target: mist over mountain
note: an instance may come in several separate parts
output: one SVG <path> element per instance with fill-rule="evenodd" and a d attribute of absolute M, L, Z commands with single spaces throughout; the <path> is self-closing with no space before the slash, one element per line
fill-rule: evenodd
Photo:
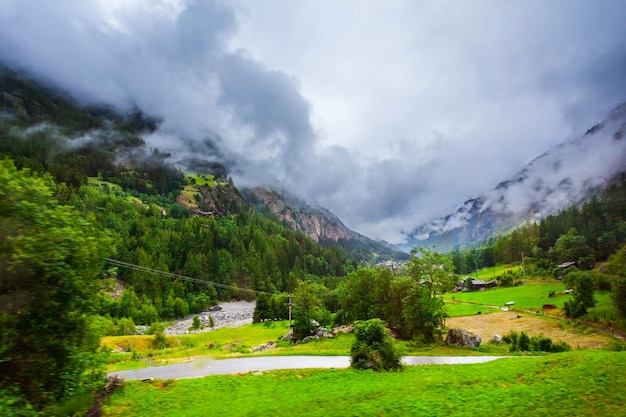
<path fill-rule="evenodd" d="M 30 148 L 44 147 L 39 156 L 53 166 L 58 162 L 59 154 L 77 154 L 76 167 L 95 177 L 103 177 L 141 192 L 178 193 L 177 202 L 193 213 L 217 213 L 221 215 L 234 215 L 249 203 L 261 214 L 308 236 L 320 245 L 340 247 L 353 259 L 371 264 L 384 260 L 402 260 L 409 256 L 390 244 L 368 238 L 347 228 L 339 218 L 328 210 L 304 200 L 285 190 L 279 192 L 259 187 L 238 189 L 230 177 L 231 169 L 237 165 L 219 148 L 220 136 L 209 136 L 203 140 L 191 140 L 178 136 L 170 139 L 186 144 L 184 150 L 172 153 L 166 152 L 168 136 L 159 129 L 161 120 L 144 114 L 139 108 L 124 114 L 107 107 L 82 107 L 64 92 L 53 88 L 47 88 L 23 75 L 0 66 L 0 130 L 7 135 L 4 142 L 0 142 L 0 153 L 22 153 L 21 157 L 30 158 L 36 151 Z M 201 186 L 194 183 L 181 187 L 183 175 L 181 171 L 197 173 L 206 179 L 208 174 L 215 179 L 214 186 Z M 86 181 L 83 175 L 56 172 L 57 176 L 78 186 Z M 44 136 L 39 143 L 32 139 L 37 131 Z M 17 133 L 22 139 L 15 140 L 9 132 Z M 162 142 L 161 149 L 150 146 Z"/>
<path fill-rule="evenodd" d="M 407 235 L 407 244 L 402 246 L 407 249 L 417 246 L 434 246 L 441 251 L 477 245 L 486 239 L 527 221 L 535 221 L 568 207 L 582 202 L 606 186 L 616 174 L 626 171 L 626 102 L 612 110 L 606 119 L 589 128 L 582 136 L 562 142 L 528 164 L 513 177 L 498 184 L 495 188 L 465 201 L 455 212 L 435 219 L 417 227 Z"/>

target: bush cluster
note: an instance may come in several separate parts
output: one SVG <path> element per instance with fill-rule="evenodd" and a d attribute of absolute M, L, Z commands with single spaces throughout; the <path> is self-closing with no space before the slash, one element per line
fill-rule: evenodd
<path fill-rule="evenodd" d="M 382 320 L 376 318 L 365 321 L 357 321 L 354 325 L 356 339 L 351 349 L 351 367 L 357 369 L 372 369 L 377 371 L 396 370 L 401 370 L 401 356 L 398 351 Z"/>
<path fill-rule="evenodd" d="M 542 335 L 536 336 L 530 336 L 526 333 L 522 331 L 520 335 L 516 331 L 512 331 L 503 337 L 504 342 L 510 345 L 510 352 L 524 352 L 529 351 L 555 353 L 559 352 L 563 352 L 571 350 L 571 346 L 566 343 L 566 342 L 554 343 L 551 338 Z"/>

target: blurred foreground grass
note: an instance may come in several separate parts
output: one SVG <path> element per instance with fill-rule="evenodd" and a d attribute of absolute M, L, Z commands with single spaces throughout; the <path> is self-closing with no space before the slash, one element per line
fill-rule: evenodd
<path fill-rule="evenodd" d="M 198 416 L 211 415 L 234 416 L 296 415 L 303 416 L 356 415 L 405 416 L 474 416 L 478 414 L 517 416 L 590 416 L 623 415 L 626 405 L 626 385 L 622 382 L 626 371 L 626 352 L 577 351 L 538 357 L 519 357 L 472 365 L 434 365 L 407 367 L 401 372 L 383 374 L 349 370 L 296 370 L 226 376 L 212 376 L 199 379 L 187 379 L 172 381 L 131 382 L 104 403 L 104 416 Z"/>

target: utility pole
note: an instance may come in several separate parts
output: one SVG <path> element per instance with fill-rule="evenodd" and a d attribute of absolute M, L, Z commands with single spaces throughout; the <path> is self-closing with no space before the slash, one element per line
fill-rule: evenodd
<path fill-rule="evenodd" d="M 292 309 L 291 296 L 292 295 L 288 294 L 288 302 L 287 304 L 289 308 L 289 326 L 291 329 L 292 325 Z"/>
<path fill-rule="evenodd" d="M 524 280 L 526 278 L 525 269 L 524 254 L 523 250 L 521 253 L 522 261 L 523 277 Z"/>

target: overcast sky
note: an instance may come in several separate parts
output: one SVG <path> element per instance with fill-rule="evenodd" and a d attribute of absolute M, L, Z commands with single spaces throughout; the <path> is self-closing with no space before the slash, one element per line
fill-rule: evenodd
<path fill-rule="evenodd" d="M 447 214 L 465 201 L 515 174 L 523 165 L 558 143 L 581 134 L 626 98 L 626 3 L 622 0 L 482 0 L 299 1 L 283 0 L 225 2 L 208 0 L 0 0 L 0 59 L 62 87 L 86 102 L 111 103 L 125 110 L 135 105 L 165 120 L 161 130 L 147 138 L 150 144 L 183 156 L 189 140 L 216 139 L 223 154 L 237 163 L 233 174 L 236 184 L 264 182 L 288 189 L 335 212 L 350 228 L 369 236 L 400 243 L 402 234 L 437 215 Z"/>

